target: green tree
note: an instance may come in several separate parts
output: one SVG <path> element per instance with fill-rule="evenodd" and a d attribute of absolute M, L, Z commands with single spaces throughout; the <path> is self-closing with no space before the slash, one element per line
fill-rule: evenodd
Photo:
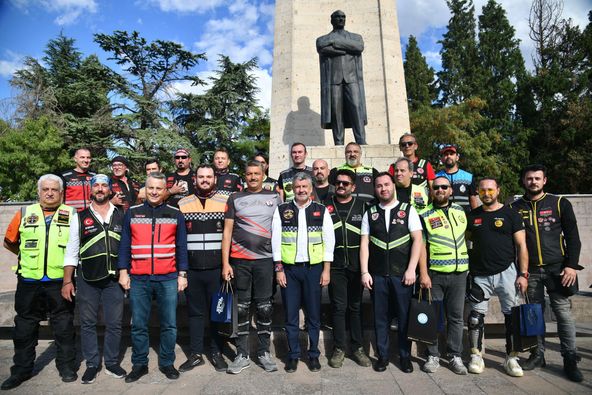
<path fill-rule="evenodd" d="M 437 94 L 434 83 L 434 69 L 427 65 L 426 59 L 422 54 L 418 46 L 416 38 L 410 34 L 405 54 L 405 59 L 404 64 L 405 82 L 408 100 L 408 106 L 410 111 L 415 111 L 422 105 L 431 105 L 433 101 L 437 98 Z"/>
<path fill-rule="evenodd" d="M 447 4 L 452 14 L 447 27 L 447 31 L 439 42 L 442 46 L 440 53 L 442 60 L 442 70 L 437 73 L 441 105 L 458 104 L 477 93 L 481 84 L 481 70 L 479 66 L 477 44 L 475 35 L 476 25 L 474 14 L 473 0 L 447 0 Z"/>

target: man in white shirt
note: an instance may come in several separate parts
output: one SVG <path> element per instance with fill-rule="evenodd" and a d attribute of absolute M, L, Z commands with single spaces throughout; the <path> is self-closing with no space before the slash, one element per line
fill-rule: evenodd
<path fill-rule="evenodd" d="M 371 206 L 362 219 L 360 253 L 361 280 L 365 288 L 369 288 L 373 303 L 375 331 L 378 355 L 378 360 L 374 368 L 378 372 L 385 371 L 389 363 L 389 332 L 390 326 L 389 305 L 393 306 L 398 318 L 398 339 L 401 371 L 409 374 L 414 370 L 410 360 L 410 351 L 411 343 L 407 339 L 408 315 L 410 302 L 416 277 L 415 273 L 422 247 L 422 225 L 416 210 L 408 203 L 401 203 L 396 199 L 394 179 L 388 172 L 378 173 L 375 179 L 375 193 L 380 203 Z"/>
<path fill-rule="evenodd" d="M 322 204 L 312 201 L 313 183 L 311 176 L 303 171 L 295 174 L 293 181 L 294 200 L 279 205 L 275 211 L 272 224 L 272 250 L 277 282 L 281 288 L 286 318 L 286 328 L 289 350 L 285 370 L 289 373 L 295 373 L 300 355 L 299 334 L 299 313 L 302 301 L 306 316 L 306 324 L 309 337 L 308 364 L 309 370 L 315 372 L 320 370 L 318 342 L 320 329 L 321 297 L 321 288 L 328 285 L 330 280 L 330 265 L 333 260 L 333 253 L 335 242 L 332 220 L 328 211 Z"/>
<path fill-rule="evenodd" d="M 71 225 L 71 236 L 67 245 L 64 263 L 64 285 L 61 292 L 64 299 L 71 301 L 75 294 L 80 316 L 82 354 L 86 362 L 86 370 L 82 378 L 82 384 L 90 384 L 94 382 L 99 370 L 101 359 L 99 354 L 96 329 L 99 307 L 102 303 L 105 331 L 103 352 L 106 374 L 119 378 L 126 377 L 126 371 L 119 366 L 119 358 L 124 292 L 118 282 L 116 274 L 116 266 L 124 213 L 110 202 L 111 188 L 110 178 L 103 174 L 97 174 L 91 180 L 91 204 L 78 214 L 78 220 Z M 78 272 L 76 290 L 72 281 L 75 268 Z"/>

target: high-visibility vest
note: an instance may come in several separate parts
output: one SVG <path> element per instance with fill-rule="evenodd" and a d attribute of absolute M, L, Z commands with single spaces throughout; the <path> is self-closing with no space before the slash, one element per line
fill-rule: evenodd
<path fill-rule="evenodd" d="M 278 206 L 279 215 L 282 223 L 281 244 L 281 253 L 282 263 L 287 264 L 296 264 L 298 228 L 298 209 L 293 201 L 288 203 L 284 203 Z M 305 209 L 306 218 L 307 236 L 308 255 L 310 264 L 317 264 L 323 262 L 324 256 L 324 245 L 322 235 L 324 213 L 326 209 L 322 204 L 312 201 L 309 206 Z"/>
<path fill-rule="evenodd" d="M 63 278 L 63 267 L 66 247 L 69 238 L 71 221 L 75 208 L 61 204 L 55 212 L 48 228 L 46 224 L 42 207 L 38 203 L 26 207 L 22 216 L 19 231 L 20 242 L 19 249 L 19 262 L 17 273 L 25 279 L 41 280 L 45 274 L 49 279 L 58 279 Z"/>
<path fill-rule="evenodd" d="M 355 173 L 356 177 L 355 182 L 356 188 L 352 195 L 357 198 L 366 202 L 370 202 L 375 199 L 374 182 L 374 168 L 362 165 L 354 168 L 350 166 L 346 163 L 336 168 L 337 170 L 344 169 L 349 170 Z"/>
<path fill-rule="evenodd" d="M 327 209 L 330 214 L 333 221 L 333 226 L 335 234 L 335 242 L 334 259 L 331 265 L 332 268 L 344 268 L 351 267 L 359 269 L 359 253 L 361 234 L 361 225 L 366 206 L 364 202 L 353 197 L 348 214 L 344 217 L 341 217 L 337 209 L 335 198 L 333 197 L 325 202 Z"/>

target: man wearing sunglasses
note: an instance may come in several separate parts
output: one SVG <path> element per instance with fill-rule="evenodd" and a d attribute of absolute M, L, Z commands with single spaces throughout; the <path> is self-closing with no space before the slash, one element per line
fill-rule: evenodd
<path fill-rule="evenodd" d="M 449 367 L 455 373 L 461 375 L 467 375 L 467 370 L 461 358 L 464 321 L 463 317 L 466 288 L 466 282 L 469 261 L 465 237 L 467 222 L 463 208 L 449 200 L 452 192 L 450 181 L 444 176 L 434 178 L 431 190 L 432 202 L 424 211 L 420 212 L 423 227 L 424 241 L 427 249 L 420 257 L 419 266 L 421 287 L 431 289 L 432 298 L 436 301 L 441 301 L 446 315 L 447 329 L 447 353 L 450 358 Z M 439 361 L 440 357 L 438 343 L 428 346 L 428 358 L 422 369 L 425 373 L 435 373 L 440 366 Z"/>
<path fill-rule="evenodd" d="M 362 151 L 360 143 L 350 142 L 345 146 L 345 155 L 346 163 L 336 168 L 333 168 L 329 176 L 329 182 L 334 184 L 336 172 L 341 169 L 346 169 L 352 171 L 356 176 L 355 182 L 356 188 L 353 194 L 355 197 L 366 202 L 371 202 L 375 201 L 374 181 L 378 172 L 375 168 L 368 166 L 364 166 L 361 162 Z"/>
<path fill-rule="evenodd" d="M 191 157 L 189 151 L 183 148 L 177 150 L 174 155 L 176 171 L 168 174 L 166 180 L 167 182 L 165 194 L 169 195 L 167 202 L 170 205 L 174 207 L 178 207 L 178 202 L 184 197 L 195 193 L 195 176 L 191 169 Z"/>
<path fill-rule="evenodd" d="M 400 137 L 399 144 L 399 148 L 404 157 L 410 159 L 413 165 L 412 184 L 427 187 L 431 185 L 435 177 L 435 173 L 431 164 L 428 160 L 421 159 L 417 156 L 416 152 L 418 148 L 416 137 L 413 133 L 405 133 Z M 391 164 L 388 170 L 390 174 L 395 175 L 395 164 Z"/>
<path fill-rule="evenodd" d="M 449 179 L 453 188 L 453 192 L 451 198 L 452 201 L 460 205 L 467 213 L 472 209 L 476 208 L 479 204 L 477 196 L 477 191 L 474 175 L 460 168 L 458 164 L 460 157 L 457 146 L 453 144 L 445 144 L 440 151 L 441 159 L 444 169 L 439 171 L 435 176 L 444 176 Z"/>

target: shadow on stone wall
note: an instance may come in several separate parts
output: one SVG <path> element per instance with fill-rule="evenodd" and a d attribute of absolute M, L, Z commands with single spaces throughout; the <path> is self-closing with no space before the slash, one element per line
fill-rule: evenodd
<path fill-rule="evenodd" d="M 308 146 L 325 146 L 325 132 L 320 126 L 320 114 L 310 109 L 310 101 L 308 97 L 303 96 L 297 99 L 298 110 L 290 112 L 286 118 L 283 137 L 283 143 L 289 146 L 295 142 L 300 142 Z"/>

